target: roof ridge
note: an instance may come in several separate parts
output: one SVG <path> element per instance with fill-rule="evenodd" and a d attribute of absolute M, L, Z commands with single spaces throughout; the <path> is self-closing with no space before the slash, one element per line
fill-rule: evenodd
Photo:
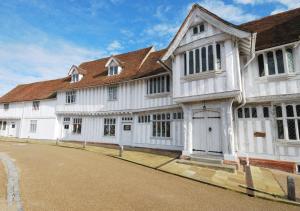
<path fill-rule="evenodd" d="M 49 82 L 61 80 L 65 79 L 67 77 L 61 77 L 63 78 L 59 78 L 47 80 L 43 80 L 30 83 L 27 83 L 19 84 L 15 87 L 21 86 L 30 85 L 41 83 Z"/>
<path fill-rule="evenodd" d="M 248 22 L 243 23 L 237 26 L 241 26 L 241 27 L 245 25 L 250 24 L 264 20 L 268 18 L 269 18 L 285 14 L 298 10 L 300 10 L 300 7 L 299 7 L 297 8 L 296 8 L 289 10 L 278 13 L 271 15 L 265 16 L 258 19 L 253 20 Z"/>

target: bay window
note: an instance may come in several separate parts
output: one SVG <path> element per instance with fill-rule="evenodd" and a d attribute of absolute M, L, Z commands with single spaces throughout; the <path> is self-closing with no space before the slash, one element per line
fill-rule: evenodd
<path fill-rule="evenodd" d="M 214 43 L 216 44 L 212 44 L 205 46 L 204 46 L 198 49 L 194 49 L 183 54 L 184 64 L 184 75 L 191 75 L 200 73 L 208 71 L 214 71 L 222 69 L 222 53 L 221 44 L 219 43 Z"/>
<path fill-rule="evenodd" d="M 269 51 L 259 54 L 257 58 L 258 64 L 259 73 L 259 77 L 284 74 L 285 73 L 290 73 L 294 72 L 294 63 L 293 48 L 280 48 L 280 49 Z"/>

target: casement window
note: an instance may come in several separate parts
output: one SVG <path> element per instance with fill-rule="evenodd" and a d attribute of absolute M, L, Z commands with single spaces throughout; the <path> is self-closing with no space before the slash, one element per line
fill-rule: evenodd
<path fill-rule="evenodd" d="M 269 107 L 263 107 L 263 114 L 264 118 L 269 118 L 270 116 L 270 114 Z"/>
<path fill-rule="evenodd" d="M 115 118 L 104 118 L 104 136 L 115 136 L 116 120 Z"/>
<path fill-rule="evenodd" d="M 293 73 L 294 71 L 294 61 L 293 48 L 287 47 L 289 48 L 280 48 L 276 50 L 264 52 L 264 53 L 258 55 L 257 60 L 258 61 L 259 77 L 277 75 L 288 73 Z"/>
<path fill-rule="evenodd" d="M 70 126 L 70 119 L 71 121 L 70 117 L 64 117 L 63 122 L 64 128 L 65 130 L 69 130 Z"/>
<path fill-rule="evenodd" d="M 77 73 L 73 73 L 71 76 L 71 82 L 73 82 L 74 83 L 79 81 L 79 74 Z"/>
<path fill-rule="evenodd" d="M 108 87 L 108 100 L 110 101 L 117 100 L 117 95 L 118 87 L 116 86 L 112 86 Z"/>
<path fill-rule="evenodd" d="M 300 141 L 300 104 L 291 104 L 283 105 L 285 104 L 281 105 L 276 105 L 275 108 L 275 114 L 277 130 L 277 138 L 279 139 L 292 140 L 296 140 Z"/>
<path fill-rule="evenodd" d="M 66 94 L 66 104 L 71 104 L 76 103 L 76 91 L 67 91 Z"/>
<path fill-rule="evenodd" d="M 184 119 L 183 112 L 174 112 L 173 115 L 173 120 L 179 120 Z"/>
<path fill-rule="evenodd" d="M 196 35 L 205 31 L 205 28 L 204 23 L 200 23 L 202 24 L 197 25 L 192 28 L 193 34 L 194 35 Z"/>
<path fill-rule="evenodd" d="M 257 108 L 255 107 L 246 107 L 244 108 L 239 108 L 237 112 L 238 118 L 255 118 L 259 117 L 257 115 Z"/>
<path fill-rule="evenodd" d="M 153 94 L 166 93 L 170 92 L 170 77 L 169 75 L 165 75 L 163 76 L 162 76 L 151 78 L 147 80 L 147 94 L 149 95 Z"/>
<path fill-rule="evenodd" d="M 82 126 L 82 118 L 73 118 L 73 131 L 72 129 L 73 134 L 81 134 Z"/>
<path fill-rule="evenodd" d="M 206 46 L 186 52 L 183 54 L 184 64 L 184 75 L 191 75 L 208 71 L 212 71 L 221 70 L 222 68 L 222 50 L 220 42 L 215 44 L 213 44 Z"/>
<path fill-rule="evenodd" d="M 33 101 L 32 108 L 34 110 L 39 110 L 40 101 Z"/>
<path fill-rule="evenodd" d="M 108 76 L 109 75 L 110 76 L 119 74 L 118 73 L 118 66 L 109 66 Z"/>
<path fill-rule="evenodd" d="M 8 110 L 9 109 L 9 105 L 10 104 L 6 103 L 3 105 L 4 109 L 4 110 Z"/>
<path fill-rule="evenodd" d="M 138 116 L 138 123 L 149 123 L 151 120 L 150 115 L 142 115 Z"/>
<path fill-rule="evenodd" d="M 30 125 L 29 132 L 32 133 L 36 133 L 37 129 L 37 120 L 30 120 Z"/>
<path fill-rule="evenodd" d="M 171 114 L 169 113 L 161 113 L 157 114 L 153 114 L 152 119 L 152 135 L 153 137 L 162 138 L 167 138 L 171 137 Z"/>

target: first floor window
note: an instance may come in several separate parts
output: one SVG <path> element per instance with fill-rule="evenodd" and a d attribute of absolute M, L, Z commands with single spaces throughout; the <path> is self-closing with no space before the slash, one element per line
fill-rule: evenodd
<path fill-rule="evenodd" d="M 104 118 L 104 136 L 115 136 L 115 135 L 116 119 L 114 118 Z"/>
<path fill-rule="evenodd" d="M 36 133 L 37 129 L 37 120 L 31 120 L 30 123 L 30 133 Z"/>
<path fill-rule="evenodd" d="M 170 92 L 170 76 L 168 75 L 162 75 L 164 76 L 155 77 L 147 80 L 147 93 L 148 95 L 162 93 L 166 93 Z"/>
<path fill-rule="evenodd" d="M 116 86 L 110 86 L 112 87 L 108 87 L 108 100 L 113 101 L 113 100 L 117 100 L 117 91 L 118 87 Z"/>
<path fill-rule="evenodd" d="M 263 107 L 263 114 L 264 118 L 269 118 L 270 114 L 269 113 L 269 107 Z"/>
<path fill-rule="evenodd" d="M 109 69 L 109 74 L 110 76 L 115 75 L 119 74 L 118 73 L 118 66 L 110 66 Z"/>
<path fill-rule="evenodd" d="M 74 118 L 73 121 L 73 133 L 76 134 L 81 134 L 82 124 L 82 118 Z"/>
<path fill-rule="evenodd" d="M 277 138 L 279 139 L 296 140 L 300 140 L 300 104 L 290 104 L 286 105 L 279 105 L 275 106 L 275 110 L 277 130 Z M 286 130 L 287 134 L 284 134 Z"/>
<path fill-rule="evenodd" d="M 7 103 L 5 104 L 4 105 L 4 110 L 8 110 L 9 108 L 9 104 Z"/>
<path fill-rule="evenodd" d="M 76 91 L 67 91 L 66 94 L 66 104 L 71 104 L 76 102 Z"/>
<path fill-rule="evenodd" d="M 2 130 L 6 130 L 6 127 L 7 123 L 8 122 L 4 121 L 2 123 Z"/>
<path fill-rule="evenodd" d="M 138 123 L 149 123 L 150 121 L 150 115 L 142 115 L 138 116 Z"/>
<path fill-rule="evenodd" d="M 171 114 L 169 113 L 161 113 L 159 114 L 153 114 L 152 121 L 152 136 L 155 137 L 161 138 L 162 137 L 170 137 L 171 135 Z"/>

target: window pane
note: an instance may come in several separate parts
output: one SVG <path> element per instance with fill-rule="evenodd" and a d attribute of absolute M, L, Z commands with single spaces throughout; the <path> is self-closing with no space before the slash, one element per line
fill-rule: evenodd
<path fill-rule="evenodd" d="M 202 47 L 201 52 L 202 67 L 202 69 L 203 72 L 207 71 L 206 56 L 206 48 L 204 47 Z"/>
<path fill-rule="evenodd" d="M 161 135 L 161 122 L 157 122 L 157 136 L 160 137 Z"/>
<path fill-rule="evenodd" d="M 269 71 L 269 75 L 274 75 L 275 73 L 275 65 L 274 61 L 273 52 L 268 52 L 267 55 L 268 67 Z"/>
<path fill-rule="evenodd" d="M 288 48 L 287 50 L 286 48 L 287 60 L 287 64 L 289 72 L 294 72 L 294 61 L 293 54 L 293 50 L 292 48 Z"/>
<path fill-rule="evenodd" d="M 110 128 L 110 134 L 111 136 L 115 136 L 115 125 L 111 125 Z"/>
<path fill-rule="evenodd" d="M 282 50 L 277 50 L 276 53 L 277 65 L 278 73 L 282 73 L 286 72 L 284 70 L 283 55 Z"/>
<path fill-rule="evenodd" d="M 200 58 L 199 49 L 196 49 L 195 53 L 196 63 L 196 73 L 199 73 L 200 71 Z"/>
<path fill-rule="evenodd" d="M 152 86 L 153 82 L 153 79 L 150 79 L 150 94 L 154 93 L 153 92 L 153 88 Z"/>
<path fill-rule="evenodd" d="M 190 51 L 189 54 L 189 74 L 193 74 L 194 72 L 194 56 L 193 51 Z"/>
<path fill-rule="evenodd" d="M 299 135 L 298 133 L 299 137 L 300 137 L 300 119 L 296 120 L 298 121 L 298 131 Z"/>
<path fill-rule="evenodd" d="M 276 117 L 282 117 L 282 110 L 281 106 L 276 106 Z"/>
<path fill-rule="evenodd" d="M 213 47 L 214 46 L 210 45 L 208 47 L 208 58 L 209 70 L 214 70 L 214 60 L 213 51 Z"/>
<path fill-rule="evenodd" d="M 263 107 L 263 110 L 264 118 L 268 118 L 269 116 L 269 108 L 267 107 Z"/>
<path fill-rule="evenodd" d="M 216 60 L 217 64 L 217 69 L 221 69 L 221 47 L 219 43 L 216 45 L 216 50 L 217 56 L 216 54 L 217 62 Z"/>
<path fill-rule="evenodd" d="M 277 129 L 278 139 L 284 139 L 284 135 L 283 122 L 282 120 L 277 120 Z"/>
<path fill-rule="evenodd" d="M 161 92 L 165 92 L 165 76 L 164 76 L 162 77 L 161 78 Z"/>
<path fill-rule="evenodd" d="M 198 26 L 194 26 L 196 27 L 193 27 L 193 34 L 198 34 Z"/>
<path fill-rule="evenodd" d="M 153 137 L 156 137 L 156 122 L 153 122 L 152 127 L 152 133 Z"/>
<path fill-rule="evenodd" d="M 286 106 L 287 117 L 294 117 L 294 115 L 293 106 L 291 105 L 287 105 L 289 106 Z"/>
<path fill-rule="evenodd" d="M 297 116 L 300 117 L 300 105 L 296 105 L 296 108 Z"/>
<path fill-rule="evenodd" d="M 204 24 L 200 24 L 200 32 L 203 32 L 205 29 Z"/>
<path fill-rule="evenodd" d="M 289 139 L 294 140 L 296 140 L 296 133 L 295 120 L 293 119 L 289 119 L 287 120 L 288 128 Z"/>
<path fill-rule="evenodd" d="M 156 82 L 156 78 L 154 78 L 153 81 L 153 93 L 157 93 Z"/>
<path fill-rule="evenodd" d="M 261 53 L 258 57 L 258 63 L 259 71 L 259 75 L 260 77 L 265 76 L 264 63 L 264 59 L 262 54 Z"/>
<path fill-rule="evenodd" d="M 249 108 L 245 108 L 244 110 L 245 114 L 245 118 L 250 118 L 250 112 Z"/>
<path fill-rule="evenodd" d="M 170 137 L 170 121 L 167 121 L 166 124 L 166 137 Z"/>
<path fill-rule="evenodd" d="M 166 122 L 162 122 L 162 137 L 166 137 Z"/>
<path fill-rule="evenodd" d="M 170 77 L 168 74 L 166 77 L 166 91 L 169 92 L 170 90 Z"/>
<path fill-rule="evenodd" d="M 157 83 L 158 87 L 157 85 L 158 89 L 157 92 L 160 93 L 161 91 L 161 79 L 159 76 L 157 79 Z"/>
<path fill-rule="evenodd" d="M 252 118 L 257 118 L 257 110 L 254 106 L 251 110 L 252 110 Z"/>
<path fill-rule="evenodd" d="M 238 110 L 238 118 L 243 118 L 243 110 L 244 109 L 240 108 Z"/>
<path fill-rule="evenodd" d="M 184 75 L 187 75 L 187 62 L 186 53 L 184 53 L 183 57 L 184 55 Z"/>

